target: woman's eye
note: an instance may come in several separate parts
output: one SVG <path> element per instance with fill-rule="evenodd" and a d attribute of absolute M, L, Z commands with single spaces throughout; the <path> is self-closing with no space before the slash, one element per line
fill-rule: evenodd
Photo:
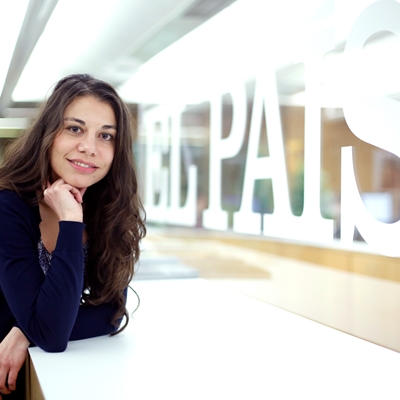
<path fill-rule="evenodd" d="M 82 131 L 80 127 L 76 126 L 71 126 L 67 128 L 73 133 L 81 133 Z"/>
<path fill-rule="evenodd" d="M 113 140 L 113 135 L 112 135 L 108 133 L 102 133 L 101 136 L 101 138 L 107 141 L 109 141 Z"/>

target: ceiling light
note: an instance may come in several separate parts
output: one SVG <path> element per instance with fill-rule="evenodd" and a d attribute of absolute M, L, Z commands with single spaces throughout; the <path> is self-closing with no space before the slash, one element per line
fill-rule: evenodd
<path fill-rule="evenodd" d="M 1 44 L 0 80 L 0 89 L 3 87 L 13 53 L 24 18 L 29 0 L 19 0 L 17 1 L 8 1 L 6 5 L 3 4 L 2 20 L 0 26 L 0 37 L 4 39 Z"/>

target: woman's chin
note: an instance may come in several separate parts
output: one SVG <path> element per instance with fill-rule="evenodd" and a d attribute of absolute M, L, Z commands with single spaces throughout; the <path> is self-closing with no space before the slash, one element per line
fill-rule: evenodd
<path fill-rule="evenodd" d="M 64 180 L 64 181 L 72 186 L 80 189 L 83 188 L 87 188 L 95 184 L 105 177 L 98 174 L 95 176 L 89 175 L 89 176 L 74 174 L 63 174 L 63 175 L 59 177 Z"/>
<path fill-rule="evenodd" d="M 90 181 L 81 179 L 67 179 L 69 180 L 64 179 L 65 182 L 70 185 L 78 189 L 88 188 L 88 187 L 93 185 L 95 182 Z"/>

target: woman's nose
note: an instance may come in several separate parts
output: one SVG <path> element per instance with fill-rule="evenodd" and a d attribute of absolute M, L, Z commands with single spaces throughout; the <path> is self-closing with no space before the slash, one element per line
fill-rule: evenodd
<path fill-rule="evenodd" d="M 82 153 L 85 153 L 90 156 L 95 156 L 97 152 L 96 151 L 95 139 L 90 137 L 89 135 L 85 135 L 82 139 L 78 144 L 78 151 Z"/>

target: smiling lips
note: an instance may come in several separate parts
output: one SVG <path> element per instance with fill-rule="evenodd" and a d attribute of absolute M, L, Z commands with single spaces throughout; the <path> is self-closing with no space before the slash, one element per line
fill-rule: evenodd
<path fill-rule="evenodd" d="M 93 173 L 98 167 L 94 164 L 86 162 L 82 160 L 80 160 L 68 159 L 68 161 L 72 167 L 76 170 L 80 172 L 87 173 Z"/>

